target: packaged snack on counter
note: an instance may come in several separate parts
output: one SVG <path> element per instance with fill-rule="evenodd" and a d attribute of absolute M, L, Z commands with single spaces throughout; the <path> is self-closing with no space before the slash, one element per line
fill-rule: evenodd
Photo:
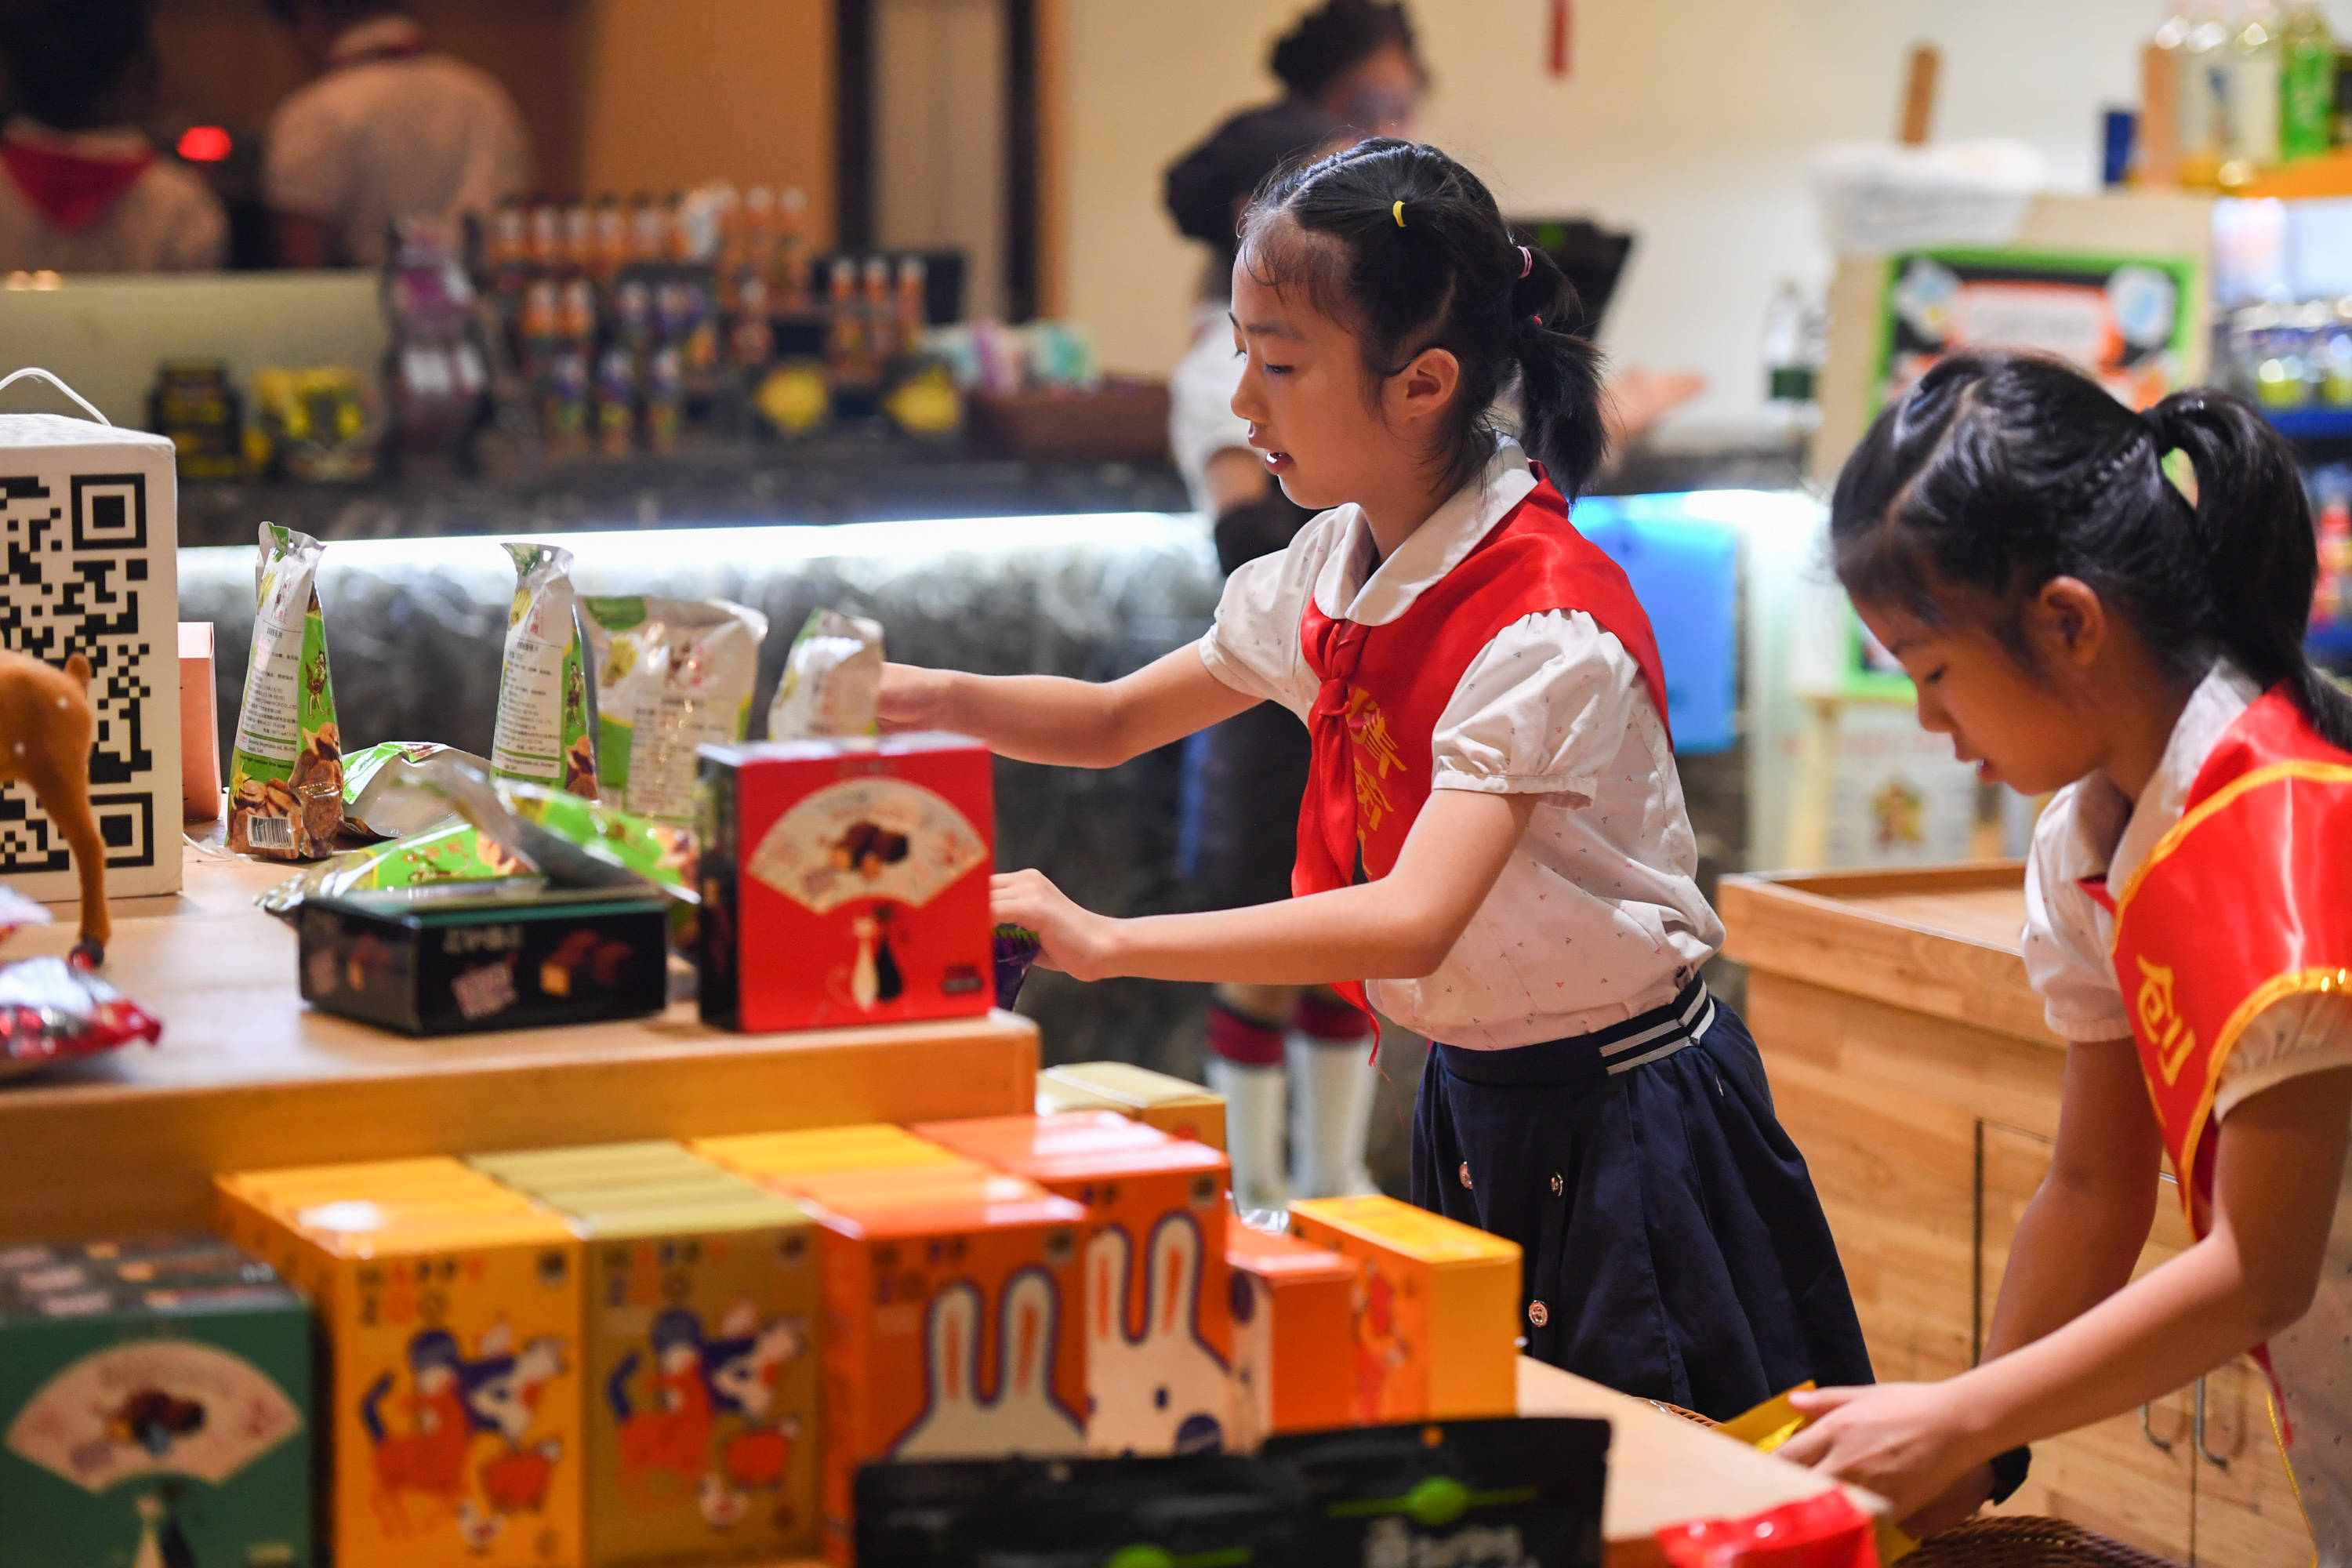
<path fill-rule="evenodd" d="M 1292 1471 L 1306 1489 L 1316 1526 L 1301 1562 L 1338 1563 L 1538 1563 L 1564 1568 L 1600 1568 L 1603 1552 L 1601 1523 L 1611 1426 L 1604 1419 L 1550 1417 L 1414 1423 L 1274 1437 L 1261 1450 L 1261 1463 Z"/>
<path fill-rule="evenodd" d="M 1038 1081 L 1037 1112 L 1045 1115 L 1056 1110 L 1109 1109 L 1177 1137 L 1194 1139 L 1222 1152 L 1225 1146 L 1224 1100 L 1199 1084 L 1129 1063 L 1106 1061 L 1067 1064 L 1042 1069 Z"/>
<path fill-rule="evenodd" d="M 580 601 L 596 684 L 596 773 L 602 798 L 639 816 L 684 828 L 693 822 L 698 746 L 739 742 L 747 736 L 760 651 L 769 626 L 764 614 L 724 601 L 686 601 L 634 596 L 584 597 Z"/>
<path fill-rule="evenodd" d="M 1356 1420 L 1368 1423 L 1507 1415 L 1517 1410 L 1517 1344 L 1522 1293 L 1521 1250 L 1517 1245 L 1392 1198 L 1371 1196 L 1296 1201 L 1291 1206 L 1291 1235 L 1346 1258 L 1359 1269 L 1351 1349 L 1357 1392 Z"/>
<path fill-rule="evenodd" d="M 510 611 L 490 760 L 493 775 L 551 785 L 589 799 L 597 797 L 596 764 L 574 592 L 570 578 L 572 553 L 558 546 L 509 542 L 504 545 L 518 573 L 518 587 Z"/>
<path fill-rule="evenodd" d="M 266 911 L 290 921 L 309 900 L 457 882 L 503 883 L 508 892 L 525 893 L 547 885 L 535 866 L 468 822 L 461 820 L 404 838 L 344 852 L 299 873 L 257 897 L 256 904 Z"/>
<path fill-rule="evenodd" d="M 314 859 L 330 853 L 344 811 L 341 742 L 316 578 L 324 548 L 318 541 L 277 524 L 260 527 L 256 573 L 257 608 L 232 758 L 227 846 L 232 852 L 285 860 Z"/>
<path fill-rule="evenodd" d="M 0 1079 L 61 1061 L 104 1053 L 139 1039 L 153 1046 L 163 1031 L 161 1022 L 103 980 L 64 958 L 44 957 L 0 965 Z"/>
<path fill-rule="evenodd" d="M 1084 1246 L 1088 1448 L 1098 1454 L 1150 1456 L 1221 1451 L 1231 1444 L 1233 1323 L 1227 1248 L 1229 1167 L 1223 1155 L 1198 1142 L 1179 1140 L 1109 1111 L 982 1119 L 915 1125 L 909 1131 L 1078 1203 L 1087 1215 Z"/>
<path fill-rule="evenodd" d="M 515 846 L 566 881 L 586 881 L 574 862 L 580 858 L 693 900 L 694 839 L 685 827 L 652 821 L 572 793 L 502 779 L 495 785 L 498 802 L 528 830 L 515 839 Z M 577 853 L 573 858 L 551 852 L 557 843 Z"/>
<path fill-rule="evenodd" d="M 977 1015 L 992 1005 L 989 874 L 993 859 L 992 766 L 984 747 L 961 736 L 908 733 L 865 741 L 807 741 L 703 749 L 699 795 L 701 1015 L 705 1022 L 750 1032 Z"/>
<path fill-rule="evenodd" d="M 0 1562 L 26 1568 L 80 1568 L 83 1564 L 232 1563 L 301 1568 L 314 1562 L 312 1500 L 313 1418 L 310 1312 L 300 1299 L 256 1261 L 205 1237 L 187 1237 L 169 1257 L 49 1264 L 84 1276 L 73 1288 L 16 1289 L 0 1279 Z"/>
<path fill-rule="evenodd" d="M 584 1309 L 581 1245 L 561 1220 L 487 1176 L 446 1160 L 392 1163 L 404 1179 L 439 1182 L 437 1203 L 404 1203 L 373 1184 L 385 1165 L 355 1166 L 339 1184 L 315 1172 L 247 1172 L 221 1180 L 224 1202 L 248 1207 L 292 1261 L 287 1271 L 316 1304 L 320 1342 L 320 1426 L 327 1444 L 323 1544 L 337 1568 L 545 1568 L 583 1561 L 581 1333 Z"/>
<path fill-rule="evenodd" d="M 823 1459 L 826 1556 L 847 1562 L 853 1542 L 852 1483 L 858 1466 L 871 1460 L 1052 1456 L 1084 1452 L 1086 1387 L 1079 1239 L 1086 1211 L 1013 1176 L 952 1173 L 919 1186 L 850 1177 L 810 1183 L 812 1211 L 826 1229 L 821 1251 L 825 1313 L 821 1336 L 827 1436 Z"/>
<path fill-rule="evenodd" d="M 1233 1370 L 1235 1427 L 1232 1447 L 1249 1453 L 1276 1433 L 1313 1431 L 1352 1425 L 1357 1418 L 1354 1366 L 1349 1357 L 1332 1352 L 1353 1340 L 1357 1267 L 1340 1256 L 1290 1237 L 1258 1229 L 1235 1220 L 1226 1226 L 1226 1259 L 1232 1271 Z"/>
<path fill-rule="evenodd" d="M 299 913 L 299 978 L 303 999 L 329 1012 L 417 1036 L 557 1026 L 650 1015 L 666 1007 L 669 900 L 654 889 L 551 889 L 508 890 L 505 885 L 458 883 L 307 899 Z"/>
<path fill-rule="evenodd" d="M 405 837 L 446 823 L 456 815 L 454 806 L 425 793 L 404 787 L 421 777 L 421 771 L 436 758 L 448 756 L 487 773 L 487 761 L 436 742 L 385 742 L 344 757 L 344 831 L 365 838 L 384 839 Z"/>
<path fill-rule="evenodd" d="M 872 620 L 826 609 L 814 611 L 793 640 L 769 716 L 769 739 L 776 741 L 865 736 L 875 733 L 884 656 L 882 626 Z"/>
<path fill-rule="evenodd" d="M 859 1470 L 856 1485 L 857 1561 L 898 1568 L 1124 1568 L 1162 1564 L 1276 1565 L 1323 1562 L 1308 1552 L 1312 1521 L 1306 1493 L 1295 1471 L 1244 1458 L 1205 1456 L 1160 1459 L 1008 1460 L 874 1464 Z"/>
<path fill-rule="evenodd" d="M 504 1178 L 563 1215 L 584 1244 L 587 1275 L 585 1447 L 587 1563 L 598 1565 L 775 1561 L 805 1557 L 818 1548 L 819 1368 L 814 1334 L 822 1310 L 817 1228 L 803 1208 L 671 1145 L 679 1163 L 664 1156 L 644 1164 L 650 1175 L 614 1178 L 592 1150 L 525 1152 L 503 1161 Z"/>

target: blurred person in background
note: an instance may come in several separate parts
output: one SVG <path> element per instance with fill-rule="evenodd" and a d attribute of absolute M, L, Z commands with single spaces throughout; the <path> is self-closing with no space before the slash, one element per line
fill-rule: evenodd
<path fill-rule="evenodd" d="M 396 217 L 485 215 L 502 199 L 524 194 L 530 176 L 530 151 L 522 119 L 510 97 L 492 76 L 429 48 L 418 23 L 394 0 L 268 0 L 316 79 L 287 99 L 271 119 L 264 161 L 263 196 L 271 211 L 278 261 L 288 267 L 380 266 L 387 253 L 389 224 Z"/>
<path fill-rule="evenodd" d="M 1276 485 L 1230 404 L 1244 371 L 1228 313 L 1239 218 L 1255 193 L 1281 166 L 1339 151 L 1371 135 L 1409 137 L 1430 79 L 1403 4 L 1331 0 L 1305 15 L 1276 42 L 1268 63 L 1285 96 L 1232 116 L 1166 172 L 1163 200 L 1180 232 L 1209 247 L 1190 346 L 1171 374 L 1171 450 L 1196 509 L 1211 519 L 1222 572 L 1286 548 L 1309 517 Z M 1223 984 L 1213 993 L 1203 1058 L 1209 1085 L 1226 1100 L 1235 1203 L 1244 1211 L 1281 1208 L 1288 1199 L 1372 1192 L 1365 1154 L 1378 1072 L 1370 1061 L 1369 1020 L 1327 989 Z M 1280 704 L 1264 703 L 1201 734 L 1189 751 L 1182 858 L 1205 908 L 1243 908 L 1287 898 L 1309 753 L 1307 731 Z M 1607 414 L 1613 454 L 1704 388 L 1700 377 L 1626 369 L 1610 381 Z"/>
<path fill-rule="evenodd" d="M 199 175 L 154 149 L 142 127 L 154 110 L 159 72 L 145 0 L 0 0 L 0 52 L 9 68 L 11 114 L 0 134 L 0 269 L 109 273 L 213 268 L 223 261 L 229 232 L 223 206 Z"/>

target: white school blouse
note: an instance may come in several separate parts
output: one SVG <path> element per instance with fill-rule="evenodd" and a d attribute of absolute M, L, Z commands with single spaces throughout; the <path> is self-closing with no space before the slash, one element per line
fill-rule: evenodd
<path fill-rule="evenodd" d="M 1585 1034 L 1670 1003 L 1723 942 L 1723 928 L 1695 882 L 1698 857 L 1665 728 L 1625 647 L 1580 610 L 1529 615 L 1507 627 L 1465 669 L 1433 734 L 1433 788 L 1540 795 L 1517 851 L 1438 971 L 1420 980 L 1371 978 L 1369 997 L 1386 1016 L 1434 1040 L 1466 1048 L 1507 1048 Z M 1225 685 L 1308 716 L 1319 684 L 1299 653 L 1301 618 L 1310 596 L 1324 614 L 1373 626 L 1391 623 L 1462 560 L 1537 484 L 1523 451 L 1506 440 L 1487 466 L 1382 562 L 1360 507 L 1345 504 L 1310 521 L 1286 552 L 1247 563 L 1233 574 L 1199 654 L 1212 675 Z"/>
<path fill-rule="evenodd" d="M 2152 778 L 2136 805 L 2100 774 L 2080 781 L 2055 795 L 2037 823 L 2027 879 L 2026 964 L 2053 1030 L 2072 1042 L 2111 1041 L 2130 1037 L 2129 1015 L 2110 958 L 2113 920 L 2080 886 L 2082 879 L 2102 877 L 2120 889 L 2184 812 L 2186 799 L 2210 753 L 2261 691 L 2251 679 L 2227 662 L 2218 664 L 2193 692 Z M 2296 1438 L 2293 1451 L 2296 1481 L 2317 1539 L 2322 1568 L 2352 1568 L 2352 1183 L 2339 1177 L 2332 1229 L 2317 1293 L 2306 1316 L 2268 1343 Z M 2251 1096 L 2303 1075 L 2352 1066 L 2352 997 L 2314 994 L 2290 997 L 2255 1016 L 2221 1069 L 2213 1111 L 2220 1123 Z"/>

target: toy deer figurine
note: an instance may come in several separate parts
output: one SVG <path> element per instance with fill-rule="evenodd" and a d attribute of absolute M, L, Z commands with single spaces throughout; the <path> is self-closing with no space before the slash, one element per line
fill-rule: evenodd
<path fill-rule="evenodd" d="M 0 784 L 23 781 L 69 846 L 80 884 L 80 939 L 72 954 L 79 966 L 92 969 L 101 963 L 111 930 L 104 881 L 105 855 L 89 803 L 89 763 L 95 718 L 87 692 L 90 668 L 81 653 L 71 654 L 62 670 L 23 654 L 0 651 Z"/>

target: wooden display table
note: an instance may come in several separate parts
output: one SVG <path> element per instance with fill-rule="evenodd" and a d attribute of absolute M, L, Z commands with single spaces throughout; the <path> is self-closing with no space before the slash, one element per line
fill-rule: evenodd
<path fill-rule="evenodd" d="M 2010 1241 L 2047 1167 L 2058 1121 L 2065 1055 L 2027 980 L 2020 948 L 2025 905 L 2020 863 L 1797 877 L 1726 877 L 1718 896 L 1731 955 L 1749 966 L 1746 1017 L 1762 1049 L 1780 1119 L 1808 1161 L 1848 1272 L 1877 1374 L 1883 1380 L 1946 1378 L 1974 1364 L 1997 1298 Z M 2055 1514 L 2189 1563 L 2258 1568 L 2311 1560 L 2312 1543 L 2273 1441 L 2262 1374 L 2243 1359 L 2148 1408 L 2038 1446 L 2032 1479 L 2004 1511 Z M 2156 1267 L 2189 1243 L 2168 1174 L 2139 1271 Z"/>
<path fill-rule="evenodd" d="M 106 977 L 163 1020 L 163 1040 L 0 1084 L 0 1242 L 210 1225 L 210 1176 L 230 1169 L 664 1136 L 712 1135 L 876 1120 L 911 1121 L 1028 1111 L 1039 1059 L 1035 1026 L 1006 1012 L 966 1019 L 761 1037 L 709 1030 L 687 1002 L 655 1018 L 565 1028 L 415 1039 L 311 1011 L 297 995 L 295 931 L 251 903 L 288 869 L 190 850 L 182 896 L 117 902 Z M 58 906 L 55 925 L 20 931 L 6 950 L 12 958 L 67 951 L 75 938 L 73 908 Z"/>

